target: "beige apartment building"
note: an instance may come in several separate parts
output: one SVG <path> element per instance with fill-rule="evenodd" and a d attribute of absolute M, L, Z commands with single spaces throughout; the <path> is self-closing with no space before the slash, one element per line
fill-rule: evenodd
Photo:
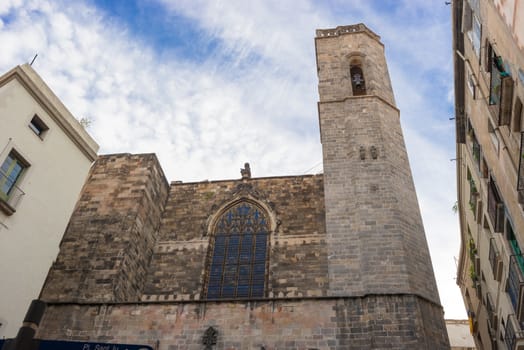
<path fill-rule="evenodd" d="M 522 103 L 524 96 L 524 0 L 454 0 L 452 4 L 453 10 L 453 49 L 455 80 L 458 204 L 461 232 L 461 247 L 457 278 L 469 316 L 472 333 L 478 349 L 524 349 L 524 234 L 524 176 Z"/>
<path fill-rule="evenodd" d="M 25 64 L 14 68 L 0 77 L 0 338 L 15 336 L 31 300 L 38 297 L 48 271 L 59 250 L 60 241 L 90 167 L 97 156 L 98 145 L 29 65 Z"/>

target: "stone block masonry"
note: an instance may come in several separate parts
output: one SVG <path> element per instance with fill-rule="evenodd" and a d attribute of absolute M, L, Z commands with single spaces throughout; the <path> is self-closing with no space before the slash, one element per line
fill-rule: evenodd
<path fill-rule="evenodd" d="M 84 301 L 104 301 L 140 300 L 149 262 L 152 256 L 161 216 L 168 192 L 168 185 L 155 155 L 151 154 L 140 155 L 118 154 L 99 157 L 91 171 L 60 245 L 60 253 L 51 268 L 45 285 L 42 292 L 42 298 L 48 301 L 57 300 Z"/>
<path fill-rule="evenodd" d="M 328 282 L 324 200 L 322 175 L 311 176 L 294 176 L 191 183 L 174 183 L 168 188 L 162 172 L 154 155 L 104 155 L 95 163 L 62 241 L 59 255 L 50 272 L 41 297 L 48 301 L 87 302 L 182 300 L 200 300 L 204 293 L 210 240 L 213 234 L 209 219 L 229 203 L 248 198 L 264 203 L 270 213 L 275 226 L 270 234 L 266 296 L 295 297 L 327 295 Z"/>
<path fill-rule="evenodd" d="M 49 306 L 39 332 L 40 336 L 51 339 L 85 340 L 94 339 L 106 342 L 149 345 L 159 350 L 201 350 L 204 332 L 211 326 L 219 332 L 214 350 L 243 350 L 250 349 L 281 350 L 328 350 L 368 349 L 401 350 L 407 349 L 428 350 L 446 348 L 447 342 L 446 330 L 432 320 L 442 316 L 441 307 L 418 297 L 406 295 L 368 296 L 359 298 L 311 299 L 221 302 L 146 303 L 86 305 L 57 304 Z"/>
<path fill-rule="evenodd" d="M 274 296 L 283 295 L 325 295 L 327 288 L 327 262 L 324 217 L 325 217 L 322 175 L 315 176 L 295 176 L 192 183 L 173 183 L 160 228 L 159 239 L 152 261 L 148 280 L 143 297 L 147 299 L 199 299 L 202 294 L 207 271 L 206 260 L 209 256 L 209 243 L 213 235 L 210 218 L 229 204 L 243 198 L 251 198 L 266 205 L 275 224 L 274 230 L 270 234 L 268 265 L 268 289 Z"/>
<path fill-rule="evenodd" d="M 328 256 L 329 295 L 342 297 L 372 295 L 383 295 L 384 303 L 393 295 L 408 295 L 420 297 L 438 306 L 440 302 L 404 143 L 399 117 L 399 110 L 396 108 L 383 47 L 379 37 L 363 25 L 359 24 L 317 31 L 316 46 L 320 98 L 318 106 L 324 165 L 324 184 L 326 215 L 326 236 Z M 438 341 L 439 335 L 428 330 L 425 340 L 434 349 L 447 348 L 448 344 Z M 442 313 L 427 313 L 428 323 L 438 324 L 438 329 L 445 329 Z M 387 318 L 396 318 L 395 313 L 402 313 L 398 308 L 386 308 Z M 405 348 L 425 348 L 410 345 L 406 342 Z M 375 347 L 362 345 L 362 349 Z M 361 84 L 357 90 L 356 83 Z"/>

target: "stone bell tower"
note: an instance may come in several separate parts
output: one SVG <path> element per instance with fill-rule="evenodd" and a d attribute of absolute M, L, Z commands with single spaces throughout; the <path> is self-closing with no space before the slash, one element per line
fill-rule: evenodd
<path fill-rule="evenodd" d="M 399 119 L 399 111 L 396 107 L 382 43 L 379 36 L 362 24 L 317 30 L 315 40 L 320 99 L 318 105 L 323 151 L 329 286 L 328 295 L 347 298 L 349 304 L 358 303 L 367 310 L 371 320 L 387 319 L 395 325 L 395 319 L 401 318 L 399 312 L 407 311 L 415 321 L 408 329 L 391 338 L 391 348 L 402 348 L 409 345 L 417 349 L 440 349 L 449 348 L 443 316 L 406 151 Z M 374 348 L 374 340 L 379 336 L 370 331 L 368 347 Z M 376 306 L 385 304 L 386 315 L 379 315 Z"/>

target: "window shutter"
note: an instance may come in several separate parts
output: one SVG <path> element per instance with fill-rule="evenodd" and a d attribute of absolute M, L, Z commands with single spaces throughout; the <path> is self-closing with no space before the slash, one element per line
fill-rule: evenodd
<path fill-rule="evenodd" d="M 499 112 L 499 125 L 510 125 L 512 107 L 513 87 L 513 80 L 510 76 L 502 77 L 501 86 L 500 111 Z"/>
<path fill-rule="evenodd" d="M 464 4 L 463 12 L 462 31 L 464 34 L 472 29 L 472 10 L 468 2 L 464 0 L 463 4 Z"/>

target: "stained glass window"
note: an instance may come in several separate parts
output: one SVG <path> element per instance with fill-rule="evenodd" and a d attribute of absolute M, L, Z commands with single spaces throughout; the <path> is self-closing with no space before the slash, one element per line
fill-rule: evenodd
<path fill-rule="evenodd" d="M 234 298 L 264 297 L 264 293 L 268 234 L 268 225 L 266 216 L 260 208 L 248 202 L 241 202 L 228 209 L 218 220 L 214 232 L 213 253 L 211 257 L 207 287 L 207 299 Z"/>

